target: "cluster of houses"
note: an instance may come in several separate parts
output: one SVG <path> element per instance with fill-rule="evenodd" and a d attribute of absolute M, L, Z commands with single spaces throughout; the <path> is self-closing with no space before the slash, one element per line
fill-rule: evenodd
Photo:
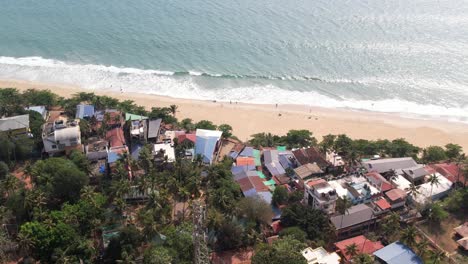
<path fill-rule="evenodd" d="M 349 174 L 341 157 L 334 153 L 323 155 L 314 147 L 288 150 L 284 147 L 255 149 L 240 142 L 233 141 L 228 144 L 222 144 L 221 148 L 228 146 L 230 151 L 223 150 L 234 161 L 232 172 L 245 197 L 258 197 L 268 203 L 272 204 L 272 194 L 277 186 L 285 186 L 289 192 L 301 190 L 304 194 L 303 203 L 320 210 L 329 215 L 330 222 L 335 228 L 337 238 L 343 240 L 335 244 L 335 252 L 329 253 L 323 248 L 307 248 L 301 252 L 309 263 L 348 263 L 350 259 L 345 250 L 347 245 L 356 244 L 361 252 L 372 255 L 381 263 L 422 263 L 421 259 L 406 246 L 398 242 L 385 247 L 379 242 L 373 242 L 363 236 L 366 230 L 382 220 L 391 211 L 399 213 L 401 221 L 408 222 L 416 220 L 421 216 L 418 211 L 405 206 L 410 203 L 423 205 L 447 196 L 454 184 L 464 180 L 453 163 L 428 165 L 418 164 L 412 157 L 400 158 L 379 158 L 365 159 Z M 266 241 L 271 241 L 277 238 L 276 234 L 281 230 L 281 205 L 272 206 L 274 213 L 271 235 Z M 344 197 L 352 204 L 342 215 L 337 209 L 337 200 Z M 437 176 L 437 183 L 430 183 L 428 178 Z"/>
<path fill-rule="evenodd" d="M 308 248 L 301 251 L 309 264 L 349 262 L 350 258 L 345 249 L 349 244 L 356 244 L 359 252 L 370 254 L 382 263 L 422 263 L 421 259 L 403 244 L 396 242 L 385 247 L 379 242 L 373 242 L 362 235 L 368 227 L 377 223 L 389 212 L 394 211 L 399 213 L 402 221 L 411 221 L 418 217 L 418 213 L 406 207 L 407 203 L 424 204 L 442 198 L 448 194 L 454 183 L 465 181 L 458 166 L 454 163 L 425 165 L 416 163 L 413 158 L 375 158 L 362 160 L 359 166 L 349 170 L 341 157 L 335 153 L 329 153 L 325 155 L 313 147 L 288 150 L 283 146 L 256 149 L 234 139 L 222 139 L 222 131 L 198 129 L 190 132 L 175 130 L 169 125 L 164 124 L 161 119 L 153 119 L 143 116 L 111 109 L 96 109 L 93 105 L 81 104 L 76 107 L 76 116 L 71 118 L 60 111 L 46 111 L 45 107 L 38 106 L 27 108 L 41 114 L 46 121 L 42 129 L 43 152 L 49 156 L 68 154 L 75 150 L 83 152 L 93 165 L 92 175 L 103 174 L 112 171 L 117 161 L 126 155 L 131 155 L 133 159 L 138 159 L 140 151 L 145 144 L 151 144 L 155 161 L 171 163 L 176 160 L 176 144 L 187 144 L 182 157 L 192 159 L 198 156 L 203 163 L 209 165 L 220 161 L 227 157 L 233 160 L 232 172 L 234 179 L 239 185 L 245 197 L 257 197 L 272 205 L 274 213 L 272 226 L 273 234 L 268 241 L 274 240 L 280 228 L 281 204 L 272 204 L 273 191 L 279 186 L 284 186 L 289 192 L 298 191 L 303 192 L 303 203 L 326 213 L 336 231 L 336 235 L 341 241 L 335 243 L 335 252 L 330 253 L 321 247 L 314 249 Z M 13 135 L 30 133 L 28 114 L 0 119 L 0 132 L 8 132 Z M 344 197 L 352 204 L 344 213 L 337 210 L 338 200 Z M 90 135 L 83 139 L 80 124 L 84 119 L 89 125 Z M 128 174 L 131 179 L 136 173 L 127 165 Z M 428 178 L 437 176 L 437 183 L 430 183 Z M 467 242 L 464 236 L 462 243 Z"/>
<path fill-rule="evenodd" d="M 176 158 L 175 147 L 175 142 L 182 143 L 187 142 L 193 147 L 185 150 L 184 157 L 192 159 L 199 154 L 204 163 L 209 164 L 213 163 L 220 140 L 222 132 L 199 129 L 190 134 L 185 131 L 173 130 L 170 125 L 165 125 L 161 119 L 151 119 L 147 117 L 130 113 L 123 113 L 115 109 L 96 110 L 93 105 L 81 104 L 76 107 L 76 116 L 72 119 L 60 111 L 51 111 L 45 114 L 46 122 L 43 126 L 42 137 L 44 145 L 43 152 L 49 156 L 68 154 L 75 150 L 85 153 L 86 157 L 92 162 L 94 175 L 99 173 L 103 174 L 112 171 L 114 164 L 125 155 L 131 155 L 133 159 L 138 159 L 141 148 L 146 144 L 151 144 L 154 157 L 156 161 L 162 161 L 170 163 L 175 162 Z M 90 135 L 86 140 L 82 140 L 82 132 L 79 125 L 81 120 L 86 120 L 89 125 Z M 133 173 L 129 171 L 129 178 Z"/>

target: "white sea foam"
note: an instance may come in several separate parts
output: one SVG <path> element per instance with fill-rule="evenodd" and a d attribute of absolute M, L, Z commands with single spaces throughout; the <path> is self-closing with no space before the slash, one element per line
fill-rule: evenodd
<path fill-rule="evenodd" d="M 396 98 L 381 100 L 360 100 L 345 98 L 339 95 L 334 98 L 322 94 L 316 91 L 293 91 L 280 88 L 273 84 L 258 85 L 212 89 L 208 89 L 200 86 L 192 78 L 203 78 L 206 74 L 194 71 L 186 72 L 186 77 L 178 78 L 175 72 L 154 70 L 145 70 L 133 68 L 122 68 L 113 66 L 72 64 L 56 60 L 37 57 L 14 58 L 10 57 L 0 57 L 0 79 L 17 79 L 21 80 L 72 85 L 95 90 L 111 90 L 138 93 L 145 93 L 189 99 L 228 101 L 235 101 L 262 104 L 295 104 L 333 108 L 346 108 L 379 112 L 398 113 L 412 117 L 416 115 L 433 118 L 441 118 L 453 121 L 468 122 L 468 106 L 449 106 L 419 103 Z M 407 81 L 398 79 L 390 80 L 373 79 L 349 80 L 350 79 L 325 80 L 325 82 L 348 83 L 365 83 L 369 85 L 381 82 L 400 83 Z M 427 85 L 441 86 L 439 84 L 427 81 Z M 210 74 L 211 77 L 222 78 L 219 74 Z M 311 80 L 318 80 L 316 77 Z"/>

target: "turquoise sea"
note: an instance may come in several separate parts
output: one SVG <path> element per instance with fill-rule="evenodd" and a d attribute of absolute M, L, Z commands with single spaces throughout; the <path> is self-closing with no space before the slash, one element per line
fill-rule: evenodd
<path fill-rule="evenodd" d="M 168 0 L 164 1 L 124 0 L 53 0 L 0 0 L 0 78 L 78 85 L 97 90 L 122 90 L 126 93 L 148 93 L 184 98 L 264 103 L 295 104 L 385 112 L 395 112 L 407 116 L 436 117 L 457 121 L 468 122 L 468 0 L 353 0 L 203 0 Z"/>

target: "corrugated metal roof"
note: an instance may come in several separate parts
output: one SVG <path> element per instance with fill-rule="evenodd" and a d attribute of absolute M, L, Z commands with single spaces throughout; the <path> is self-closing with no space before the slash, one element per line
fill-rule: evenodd
<path fill-rule="evenodd" d="M 90 117 L 94 116 L 95 110 L 93 105 L 79 104 L 78 106 L 77 104 L 76 117 L 77 118 L 82 119 L 85 117 Z"/>
<path fill-rule="evenodd" d="M 125 119 L 126 121 L 130 120 L 131 121 L 144 120 L 148 119 L 148 117 L 134 114 L 129 113 L 125 113 Z"/>
<path fill-rule="evenodd" d="M 375 219 L 372 209 L 368 206 L 364 204 L 360 204 L 349 208 L 348 212 L 344 216 L 342 215 L 335 216 L 330 219 L 333 224 L 337 230 L 355 225 L 359 224 L 364 223 L 373 219 Z"/>
<path fill-rule="evenodd" d="M 362 162 L 362 163 L 366 168 L 369 171 L 376 171 L 380 173 L 382 173 L 387 172 L 391 170 L 404 169 L 417 166 L 417 163 L 410 157 L 406 157 L 404 158 L 391 158 L 385 159 L 371 160 Z"/>
<path fill-rule="evenodd" d="M 221 131 L 207 130 L 201 129 L 197 129 L 196 133 L 196 137 L 195 152 L 198 155 L 202 155 L 203 159 L 204 162 L 207 163 L 211 164 L 213 160 L 213 157 L 216 146 L 218 142 L 221 137 L 222 133 Z"/>
<path fill-rule="evenodd" d="M 0 119 L 0 131 L 5 131 L 29 128 L 29 115 L 25 114 L 27 115 L 21 115 L 10 117 Z"/>
<path fill-rule="evenodd" d="M 148 139 L 150 139 L 157 138 L 159 134 L 161 124 L 162 120 L 163 119 L 158 119 L 154 120 L 149 120 L 148 125 Z"/>
<path fill-rule="evenodd" d="M 423 264 L 422 259 L 412 251 L 409 247 L 398 241 L 397 241 L 373 253 L 375 254 L 373 255 L 384 261 L 388 264 Z"/>

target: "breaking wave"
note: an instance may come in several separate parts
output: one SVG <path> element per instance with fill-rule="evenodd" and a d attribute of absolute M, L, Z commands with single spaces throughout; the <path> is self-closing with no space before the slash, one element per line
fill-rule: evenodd
<path fill-rule="evenodd" d="M 228 101 L 262 104 L 294 104 L 334 108 L 345 108 L 377 112 L 398 113 L 412 117 L 417 116 L 425 118 L 442 118 L 448 120 L 462 122 L 468 122 L 468 106 L 428 104 L 412 101 L 404 98 L 372 99 L 356 99 L 337 94 L 333 94 L 327 91 L 313 90 L 293 90 L 282 87 L 282 81 L 295 80 L 306 82 L 328 83 L 351 84 L 359 83 L 378 84 L 383 80 L 373 79 L 353 80 L 345 79 L 327 80 L 322 78 L 302 76 L 298 77 L 288 76 L 290 77 L 219 74 L 207 73 L 195 71 L 181 71 L 177 72 L 157 70 L 151 70 L 121 67 L 87 64 L 77 64 L 39 57 L 24 57 L 20 58 L 8 57 L 0 57 L 0 79 L 12 79 L 56 84 L 73 85 L 93 90 L 121 91 L 125 93 L 146 93 L 188 99 Z M 242 82 L 212 88 L 206 87 L 201 83 L 214 79 L 221 81 L 225 80 L 242 80 Z M 256 82 L 249 82 L 250 79 L 268 80 L 260 83 Z M 392 82 L 399 83 L 400 79 Z"/>

